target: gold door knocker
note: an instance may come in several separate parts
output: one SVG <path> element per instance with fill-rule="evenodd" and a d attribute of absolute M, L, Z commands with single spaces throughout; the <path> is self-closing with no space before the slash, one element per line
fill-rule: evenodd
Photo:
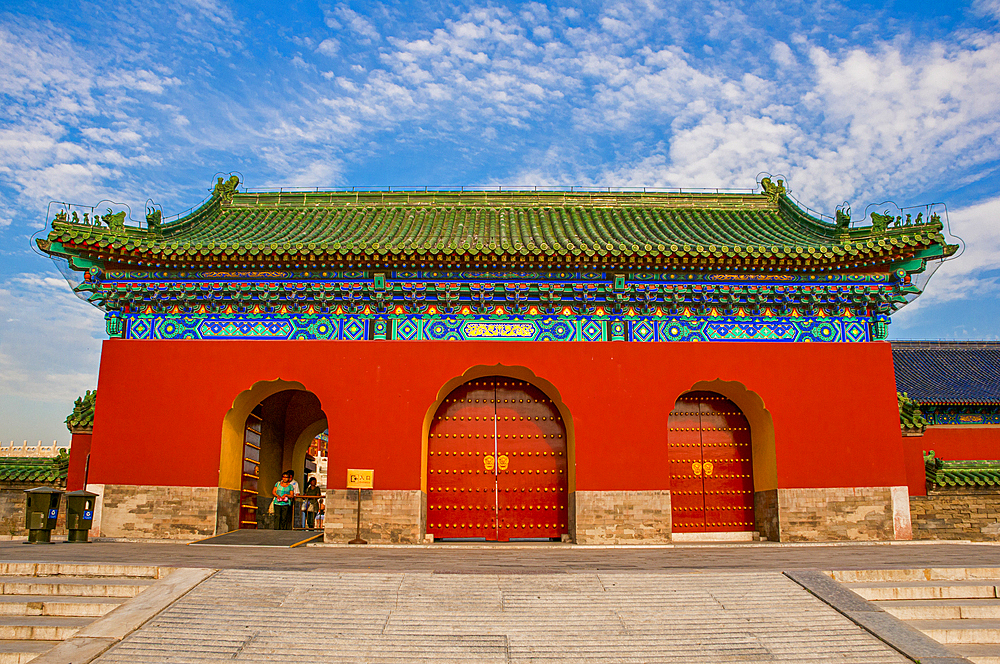
<path fill-rule="evenodd" d="M 495 460 L 493 455 L 487 455 L 483 457 L 484 467 L 487 472 L 493 472 L 495 464 Z"/>
<path fill-rule="evenodd" d="M 703 463 L 703 471 L 705 476 L 709 476 L 713 475 L 714 467 L 711 461 L 707 461 Z"/>
<path fill-rule="evenodd" d="M 692 470 L 695 476 L 701 476 L 702 470 L 702 463 L 697 461 L 692 464 Z"/>
<path fill-rule="evenodd" d="M 498 458 L 498 464 L 499 470 L 504 471 L 508 468 L 509 464 L 509 457 L 505 454 L 501 454 Z"/>

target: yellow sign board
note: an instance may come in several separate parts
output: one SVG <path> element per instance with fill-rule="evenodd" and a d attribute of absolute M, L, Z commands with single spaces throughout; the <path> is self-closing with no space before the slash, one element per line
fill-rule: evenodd
<path fill-rule="evenodd" d="M 347 480 L 347 488 L 362 489 L 373 489 L 373 481 L 374 469 L 348 469 Z"/>

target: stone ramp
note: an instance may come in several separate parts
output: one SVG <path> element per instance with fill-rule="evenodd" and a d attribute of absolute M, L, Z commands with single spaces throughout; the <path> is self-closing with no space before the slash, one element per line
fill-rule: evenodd
<path fill-rule="evenodd" d="M 259 546 L 264 547 L 280 547 L 284 548 L 298 546 L 322 537 L 322 531 L 292 530 L 245 529 L 232 531 L 221 535 L 189 543 L 193 545 Z"/>
<path fill-rule="evenodd" d="M 716 664 L 723 662 L 775 662 L 902 663 L 910 661 L 778 572 L 487 574 L 284 572 L 253 570 L 224 570 L 211 577 L 94 661 L 104 664 L 185 663 L 292 661 L 352 663 L 458 662 L 568 662 L 588 664 L 674 662 Z"/>

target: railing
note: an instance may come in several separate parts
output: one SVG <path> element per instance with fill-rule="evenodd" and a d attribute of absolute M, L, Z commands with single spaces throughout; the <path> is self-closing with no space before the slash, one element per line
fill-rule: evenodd
<path fill-rule="evenodd" d="M 69 447 L 60 447 L 57 441 L 53 441 L 51 445 L 43 445 L 43 441 L 39 441 L 33 446 L 29 446 L 28 441 L 23 441 L 20 445 L 16 445 L 13 440 L 7 446 L 0 442 L 0 457 L 42 458 L 55 457 L 59 455 L 60 450 L 64 449 L 68 451 Z"/>

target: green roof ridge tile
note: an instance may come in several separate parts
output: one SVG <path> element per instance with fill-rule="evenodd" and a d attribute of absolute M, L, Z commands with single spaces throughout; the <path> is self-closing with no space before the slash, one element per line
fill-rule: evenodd
<path fill-rule="evenodd" d="M 71 432 L 82 431 L 90 431 L 93 427 L 97 390 L 89 390 L 82 396 L 77 398 L 74 404 L 73 410 L 67 417 L 65 421 L 67 427 Z"/>
<path fill-rule="evenodd" d="M 935 488 L 953 488 L 957 487 L 984 488 L 1000 487 L 1000 460 L 944 460 L 936 457 L 934 451 L 924 453 L 926 479 L 929 486 Z"/>

